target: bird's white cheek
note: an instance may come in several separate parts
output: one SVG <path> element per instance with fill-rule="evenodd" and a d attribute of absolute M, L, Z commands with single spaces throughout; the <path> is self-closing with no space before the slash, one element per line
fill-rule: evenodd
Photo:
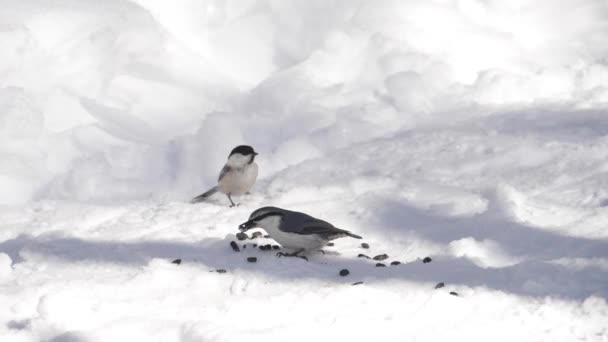
<path fill-rule="evenodd" d="M 249 163 L 251 157 L 250 156 L 246 156 L 239 154 L 234 154 L 228 158 L 227 164 L 230 166 L 235 167 L 242 167 L 247 164 Z"/>
<path fill-rule="evenodd" d="M 271 216 L 264 219 L 258 222 L 258 227 L 262 228 L 268 232 L 270 234 L 277 233 L 280 222 L 280 218 L 275 216 Z"/>

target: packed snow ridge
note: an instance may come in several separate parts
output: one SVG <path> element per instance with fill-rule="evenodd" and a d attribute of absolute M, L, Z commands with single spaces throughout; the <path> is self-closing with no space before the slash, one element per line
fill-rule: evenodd
<path fill-rule="evenodd" d="M 0 0 L 0 341 L 266 341 L 270 340 L 433 341 L 607 341 L 608 335 L 608 2 L 601 0 L 490 1 L 486 0 L 336 1 L 48 0 Z M 364 238 L 340 238 L 319 252 L 307 251 L 305 258 L 277 258 L 278 243 L 258 228 L 237 239 L 238 228 L 254 210 L 268 205 L 306 213 Z M 221 193 L 191 205 L 190 199 L 217 184 L 218 174 L 232 148 L 243 143 L 255 147 L 259 174 L 251 193 L 233 198 L 241 205 L 232 208 Z"/>

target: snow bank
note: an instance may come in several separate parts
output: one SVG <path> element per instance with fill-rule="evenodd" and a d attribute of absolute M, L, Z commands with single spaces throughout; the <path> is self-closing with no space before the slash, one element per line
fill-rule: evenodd
<path fill-rule="evenodd" d="M 600 0 L 489 1 L 485 0 L 339 1 L 49 0 L 0 1 L 0 189 L 0 335 L 3 341 L 87 341 L 130 340 L 188 341 L 293 340 L 497 340 L 501 341 L 596 340 L 607 339 L 608 225 L 608 2 Z M 352 239 L 341 239 L 307 262 L 254 249 L 252 240 L 236 254 L 229 246 L 239 223 L 264 204 L 304 211 L 363 236 L 369 248 Z M 198 206 L 185 202 L 213 184 L 230 148 L 245 142 L 259 150 L 260 178 L 252 194 L 240 198 L 241 207 L 228 209 L 221 196 Z M 384 268 L 358 254 L 388 255 Z M 345 267 L 351 272 L 344 278 L 337 274 Z M 257 263 L 246 262 L 246 256 L 257 256 Z"/>
<path fill-rule="evenodd" d="M 226 152 L 233 145 L 247 141 L 263 152 L 263 178 L 306 159 L 317 158 L 329 152 L 419 126 L 440 124 L 523 108 L 538 112 L 557 105 L 573 115 L 582 108 L 604 108 L 608 102 L 608 67 L 606 63 L 606 2 L 592 0 L 501 4 L 481 1 L 384 1 L 372 4 L 361 1 L 322 2 L 182 1 L 173 2 L 112 0 L 100 5 L 93 1 L 66 1 L 41 4 L 28 0 L 2 7 L 0 34 L 0 93 L 1 183 L 5 189 L 0 203 L 13 204 L 47 198 L 101 201 L 122 199 L 185 198 L 211 183 Z"/>

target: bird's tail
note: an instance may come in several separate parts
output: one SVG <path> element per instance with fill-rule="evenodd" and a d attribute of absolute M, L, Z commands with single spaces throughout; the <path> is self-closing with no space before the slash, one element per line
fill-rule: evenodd
<path fill-rule="evenodd" d="M 203 201 L 207 198 L 213 194 L 218 191 L 217 186 L 212 188 L 200 195 L 193 198 L 190 202 L 191 203 L 198 203 Z"/>
<path fill-rule="evenodd" d="M 344 231 L 344 234 L 350 237 L 358 239 L 362 239 L 362 237 L 358 235 L 352 233 L 348 231 Z"/>

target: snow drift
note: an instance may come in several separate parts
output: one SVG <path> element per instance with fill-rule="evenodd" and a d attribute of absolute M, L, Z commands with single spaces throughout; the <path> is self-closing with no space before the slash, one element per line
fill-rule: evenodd
<path fill-rule="evenodd" d="M 141 340 L 180 341 L 303 340 L 449 340 L 486 341 L 606 340 L 608 286 L 608 2 L 600 0 L 495 1 L 491 0 L 332 1 L 56 0 L 0 0 L 0 304 L 1 341 L 74 341 Z M 254 248 L 250 240 L 236 253 L 229 247 L 238 226 L 254 208 L 270 204 L 309 213 L 364 236 L 369 250 L 352 241 L 340 241 L 309 261 L 282 259 Z M 260 177 L 253 194 L 240 199 L 242 206 L 229 210 L 221 197 L 194 207 L 186 201 L 212 185 L 230 149 L 245 142 L 259 151 Z M 386 268 L 357 255 L 387 253 Z M 245 256 L 256 256 L 258 263 L 247 263 Z M 347 277 L 338 276 L 342 268 L 350 269 Z"/>

